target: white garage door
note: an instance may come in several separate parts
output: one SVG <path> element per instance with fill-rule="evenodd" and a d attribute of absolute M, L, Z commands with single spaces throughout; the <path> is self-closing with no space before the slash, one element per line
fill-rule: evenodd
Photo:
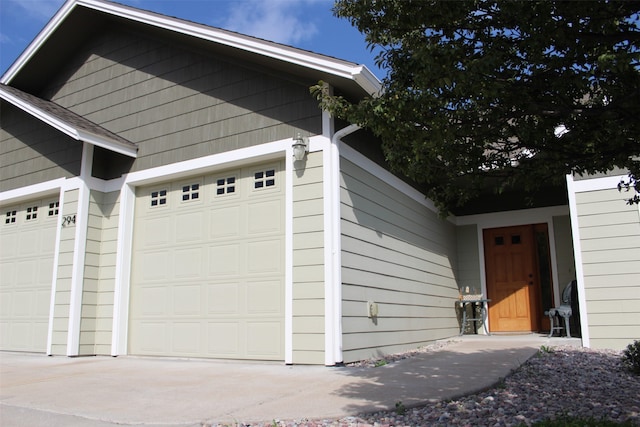
<path fill-rule="evenodd" d="M 271 163 L 137 189 L 136 216 L 134 227 L 134 256 L 132 267 L 129 342 L 129 354 L 273 360 L 284 360 L 284 177 L 279 163 Z"/>
<path fill-rule="evenodd" d="M 57 200 L 39 200 L 15 206 L 3 207 L 0 231 L 0 349 L 13 351 L 46 352 L 53 267 L 53 260 L 59 208 Z"/>

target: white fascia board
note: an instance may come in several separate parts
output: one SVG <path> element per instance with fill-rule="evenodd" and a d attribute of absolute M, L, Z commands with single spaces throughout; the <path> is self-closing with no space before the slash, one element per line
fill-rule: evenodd
<path fill-rule="evenodd" d="M 104 138 L 76 128 L 50 114 L 7 92 L 0 89 L 0 98 L 19 108 L 28 114 L 74 139 L 78 141 L 86 142 L 133 158 L 137 157 L 137 148 L 134 146 L 127 146 L 112 140 Z"/>
<path fill-rule="evenodd" d="M 137 158 L 137 147 L 123 144 L 116 141 L 104 138 L 82 130 L 76 129 L 77 139 L 106 149 L 110 151 L 116 152 L 133 158 Z"/>
<path fill-rule="evenodd" d="M 365 67 L 344 61 L 305 51 L 284 45 L 275 44 L 238 33 L 223 31 L 200 24 L 186 22 L 173 18 L 127 7 L 112 3 L 106 3 L 94 0 L 77 0 L 77 4 L 131 20 L 151 25 L 235 48 L 320 71 L 357 82 L 369 93 L 373 94 L 378 92 L 381 86 L 379 80 Z"/>
<path fill-rule="evenodd" d="M 357 83 L 368 93 L 373 96 L 378 96 L 382 89 L 382 85 L 380 81 L 366 66 L 363 65 L 359 67 L 359 71 L 353 74 L 353 80 Z"/>
<path fill-rule="evenodd" d="M 580 192 L 585 192 L 603 190 L 617 189 L 618 184 L 623 180 L 628 179 L 628 175 L 619 175 L 617 176 L 611 176 L 587 179 L 576 180 L 572 180 L 573 191 L 577 193 Z"/>

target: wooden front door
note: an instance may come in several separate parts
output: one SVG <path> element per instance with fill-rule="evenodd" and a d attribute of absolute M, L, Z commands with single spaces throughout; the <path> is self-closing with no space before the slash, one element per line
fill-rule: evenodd
<path fill-rule="evenodd" d="M 489 324 L 491 332 L 528 332 L 537 330 L 538 326 L 537 293 L 537 275 L 534 235 L 533 225 L 490 229 L 484 231 L 485 260 L 487 283 L 487 297 L 491 300 L 489 304 Z"/>

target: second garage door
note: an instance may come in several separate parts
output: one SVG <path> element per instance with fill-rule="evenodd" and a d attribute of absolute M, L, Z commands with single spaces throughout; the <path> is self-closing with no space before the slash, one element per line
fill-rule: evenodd
<path fill-rule="evenodd" d="M 138 188 L 137 193 L 131 290 L 129 345 L 129 354 L 172 356 L 276 360 L 284 360 L 284 184 L 281 163 L 269 163 L 162 184 Z"/>
<path fill-rule="evenodd" d="M 0 350 L 39 352 L 45 352 L 47 344 L 55 242 L 58 220 L 59 201 L 55 200 L 38 200 L 23 204 L 4 208 L 0 230 Z"/>

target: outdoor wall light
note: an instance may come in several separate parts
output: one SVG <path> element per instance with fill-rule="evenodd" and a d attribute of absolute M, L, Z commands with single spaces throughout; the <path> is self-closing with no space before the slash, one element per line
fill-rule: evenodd
<path fill-rule="evenodd" d="M 305 155 L 309 151 L 308 142 L 308 138 L 303 138 L 299 132 L 293 140 L 292 149 L 293 147 L 293 154 L 296 161 L 300 161 L 304 159 Z"/>

